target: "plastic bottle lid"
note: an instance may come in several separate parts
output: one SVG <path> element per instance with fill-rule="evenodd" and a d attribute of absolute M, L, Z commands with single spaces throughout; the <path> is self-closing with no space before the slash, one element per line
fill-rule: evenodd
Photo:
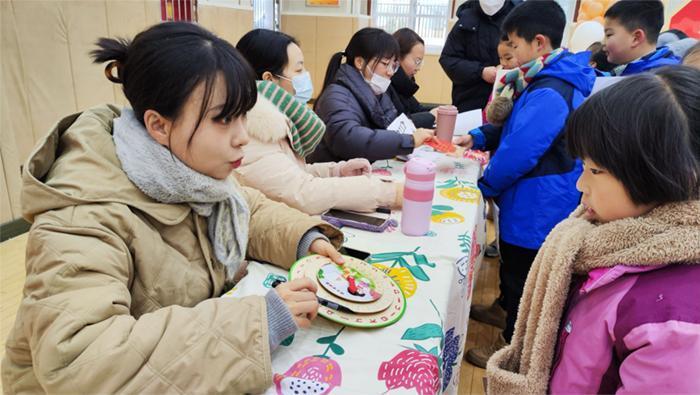
<path fill-rule="evenodd" d="M 436 169 L 436 165 L 431 161 L 427 159 L 423 158 L 413 158 L 408 161 L 404 167 L 404 172 L 407 176 L 409 178 L 421 181 L 432 181 L 435 177 Z"/>
<path fill-rule="evenodd" d="M 438 107 L 438 115 L 457 115 L 458 113 L 458 108 L 452 105 L 443 105 Z"/>

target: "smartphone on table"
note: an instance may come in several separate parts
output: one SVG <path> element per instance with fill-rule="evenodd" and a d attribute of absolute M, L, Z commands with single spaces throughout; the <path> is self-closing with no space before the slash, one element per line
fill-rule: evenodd
<path fill-rule="evenodd" d="M 391 224 L 397 222 L 391 219 L 391 210 L 386 208 L 378 208 L 375 212 L 365 213 L 333 209 L 329 210 L 322 215 L 322 219 L 338 227 L 346 226 L 374 232 L 382 232 Z"/>

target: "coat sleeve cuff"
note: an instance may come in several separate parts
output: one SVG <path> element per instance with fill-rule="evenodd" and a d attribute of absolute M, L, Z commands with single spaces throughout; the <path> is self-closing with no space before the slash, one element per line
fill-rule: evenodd
<path fill-rule="evenodd" d="M 299 243 L 297 250 L 297 259 L 300 259 L 305 256 L 309 255 L 309 249 L 311 245 L 314 241 L 318 239 L 322 239 L 331 242 L 318 228 L 312 228 L 303 235 Z"/>
<path fill-rule="evenodd" d="M 274 289 L 270 289 L 265 296 L 265 300 L 267 308 L 268 336 L 271 352 L 278 347 L 280 343 L 296 332 L 297 326 L 290 311 Z"/>
<path fill-rule="evenodd" d="M 340 172 L 341 168 L 346 162 L 347 161 L 341 161 L 335 163 L 331 170 L 331 177 L 339 177 L 341 176 Z"/>
<path fill-rule="evenodd" d="M 413 136 L 409 134 L 402 134 L 401 137 L 402 137 L 400 149 L 409 150 L 411 151 L 408 153 L 412 152 L 415 147 Z"/>
<path fill-rule="evenodd" d="M 480 128 L 476 128 L 469 131 L 468 134 L 472 136 L 473 140 L 473 148 L 476 149 L 481 150 L 485 147 L 486 139 L 484 134 Z"/>
<path fill-rule="evenodd" d="M 500 193 L 489 185 L 484 178 L 483 176 L 478 182 L 478 186 L 484 198 L 493 198 L 497 197 Z"/>

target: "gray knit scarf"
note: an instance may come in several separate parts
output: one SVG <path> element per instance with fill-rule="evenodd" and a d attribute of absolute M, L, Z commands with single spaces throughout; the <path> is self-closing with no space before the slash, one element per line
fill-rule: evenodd
<path fill-rule="evenodd" d="M 195 171 L 182 162 L 167 149 L 156 142 L 137 119 L 132 109 L 124 108 L 120 117 L 115 119 L 113 135 L 116 148 L 116 153 L 129 179 L 145 194 L 158 202 L 175 204 L 188 203 L 197 214 L 207 218 L 208 228 L 208 235 L 217 259 L 226 267 L 227 280 L 232 280 L 245 257 L 248 238 L 250 213 L 246 202 L 239 191 L 238 185 L 232 177 L 224 180 L 218 180 Z"/>

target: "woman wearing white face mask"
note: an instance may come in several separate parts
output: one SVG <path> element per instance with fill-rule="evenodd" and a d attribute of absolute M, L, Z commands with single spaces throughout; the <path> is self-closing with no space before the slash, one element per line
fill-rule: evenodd
<path fill-rule="evenodd" d="M 501 37 L 501 25 L 506 16 L 522 0 L 468 0 L 457 9 L 456 15 L 458 19 L 447 38 L 439 61 L 444 71 L 453 82 L 452 93 L 452 103 L 457 106 L 460 112 L 484 108 L 490 95 L 497 71 L 496 67 L 499 63 L 497 47 Z"/>
<path fill-rule="evenodd" d="M 395 39 L 385 31 L 375 28 L 364 28 L 354 34 L 344 52 L 339 52 L 333 55 L 329 63 L 324 82 L 324 88 L 316 103 L 315 110 L 327 125 L 327 131 L 317 149 L 309 158 L 313 162 L 320 162 L 362 157 L 372 161 L 391 158 L 411 153 L 415 147 L 421 145 L 433 136 L 433 131 L 425 129 L 419 129 L 411 135 L 400 134 L 396 131 L 386 130 L 391 122 L 399 115 L 386 91 L 391 83 L 391 78 L 398 67 L 399 47 Z M 343 56 L 347 60 L 341 65 Z"/>
<path fill-rule="evenodd" d="M 269 198 L 279 201 L 309 214 L 319 214 L 331 208 L 361 211 L 370 211 L 380 206 L 398 208 L 402 201 L 402 184 L 382 181 L 378 178 L 369 176 L 370 164 L 366 159 L 352 159 L 347 161 L 306 164 L 305 159 L 320 142 L 325 131 L 325 124 L 306 104 L 313 94 L 313 88 L 310 76 L 304 67 L 304 56 L 295 38 L 283 33 L 264 29 L 256 29 L 244 35 L 238 43 L 237 48 L 253 67 L 257 76 L 258 101 L 247 115 L 247 130 L 252 142 L 244 147 L 245 155 L 242 165 L 236 171 L 243 183 L 261 191 Z"/>

